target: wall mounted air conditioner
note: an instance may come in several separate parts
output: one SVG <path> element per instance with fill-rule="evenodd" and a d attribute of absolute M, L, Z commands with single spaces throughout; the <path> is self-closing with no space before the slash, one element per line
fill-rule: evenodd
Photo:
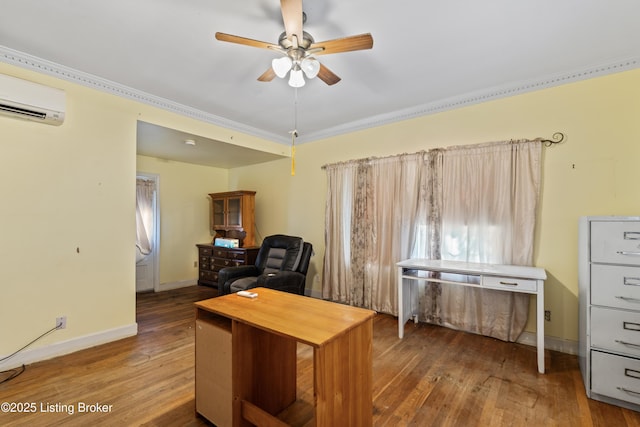
<path fill-rule="evenodd" d="M 6 75 L 0 74 L 0 114 L 23 119 L 35 121 L 52 125 L 60 125 L 64 122 L 66 101 L 65 94 L 63 90 L 50 87 Z"/>

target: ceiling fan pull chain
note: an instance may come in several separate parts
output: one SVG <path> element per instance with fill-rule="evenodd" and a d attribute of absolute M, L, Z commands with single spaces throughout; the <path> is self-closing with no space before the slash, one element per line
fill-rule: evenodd
<path fill-rule="evenodd" d="M 297 134 L 298 133 L 294 130 L 292 133 L 292 137 L 291 156 L 291 175 L 295 177 L 295 138 Z"/>
<path fill-rule="evenodd" d="M 298 135 L 297 130 L 297 110 L 298 92 L 297 88 L 294 88 L 294 128 L 291 132 L 292 143 L 291 141 L 291 175 L 295 177 L 295 139 Z"/>

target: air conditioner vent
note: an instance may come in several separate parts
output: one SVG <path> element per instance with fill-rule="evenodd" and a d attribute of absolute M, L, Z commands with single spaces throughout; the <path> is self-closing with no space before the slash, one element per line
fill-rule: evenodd
<path fill-rule="evenodd" d="M 4 104 L 0 104 L 0 111 L 21 115 L 24 115 L 43 120 L 46 118 L 46 113 L 31 110 L 23 108 L 15 107 L 8 105 Z"/>
<path fill-rule="evenodd" d="M 64 122 L 65 114 L 65 91 L 5 75 L 0 74 L 0 114 L 12 117 L 35 121 L 53 125 L 60 125 Z"/>

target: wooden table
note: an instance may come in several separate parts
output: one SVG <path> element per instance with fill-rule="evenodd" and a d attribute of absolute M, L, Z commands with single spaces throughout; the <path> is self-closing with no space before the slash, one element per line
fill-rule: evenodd
<path fill-rule="evenodd" d="M 398 332 L 399 338 L 403 337 L 405 322 L 413 317 L 416 321 L 416 306 L 417 292 L 414 293 L 411 284 L 416 281 L 435 282 L 512 292 L 528 293 L 536 295 L 537 312 L 537 353 L 538 371 L 543 374 L 545 370 L 544 353 L 544 281 L 547 277 L 544 268 L 525 266 L 490 264 L 443 260 L 415 259 L 409 259 L 397 263 L 398 275 Z M 428 272 L 440 273 L 440 277 L 429 277 Z"/>
<path fill-rule="evenodd" d="M 283 425 L 276 415 L 296 401 L 296 353 L 297 341 L 313 346 L 314 362 L 314 417 L 316 426 L 371 426 L 373 413 L 372 396 L 372 351 L 373 311 L 264 288 L 256 288 L 257 298 L 251 299 L 232 294 L 195 303 L 197 320 L 213 316 L 230 324 L 231 340 L 232 426 L 266 425 Z"/>

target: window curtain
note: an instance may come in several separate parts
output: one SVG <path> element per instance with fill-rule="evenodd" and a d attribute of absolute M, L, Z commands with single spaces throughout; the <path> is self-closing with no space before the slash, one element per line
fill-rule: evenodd
<path fill-rule="evenodd" d="M 327 177 L 327 192 L 323 298 L 366 308 L 397 315 L 397 288 L 395 262 L 408 258 L 445 259 L 508 264 L 531 265 L 536 210 L 539 188 L 541 143 L 537 141 L 511 141 L 496 143 L 446 148 L 379 159 L 368 159 L 325 166 Z M 524 329 L 528 313 L 528 295 L 482 290 L 452 285 L 430 283 L 419 287 L 419 318 L 424 321 L 513 341 Z"/>
<path fill-rule="evenodd" d="M 534 230 L 539 192 L 541 142 L 510 142 L 449 148 L 443 158 L 441 244 L 441 259 L 500 264 L 532 265 L 533 259 Z M 440 324 L 509 341 L 515 341 L 524 329 L 528 315 L 529 295 L 510 292 L 504 292 L 451 285 L 443 285 L 438 306 L 442 310 L 438 317 Z"/>
<path fill-rule="evenodd" d="M 396 273 L 395 260 L 407 258 L 417 236 L 415 224 L 419 221 L 425 223 L 426 218 L 418 214 L 426 208 L 427 186 L 432 169 L 426 152 L 390 158 L 367 160 L 330 165 L 326 169 L 328 183 L 325 222 L 325 260 L 323 268 L 323 298 L 347 304 L 365 307 L 378 311 L 391 313 L 397 311 L 397 293 L 394 286 Z"/>
<path fill-rule="evenodd" d="M 154 201 L 155 193 L 155 182 L 139 178 L 136 181 L 136 246 L 141 254 L 146 256 L 152 252 L 153 233 L 154 229 L 153 218 Z"/>

